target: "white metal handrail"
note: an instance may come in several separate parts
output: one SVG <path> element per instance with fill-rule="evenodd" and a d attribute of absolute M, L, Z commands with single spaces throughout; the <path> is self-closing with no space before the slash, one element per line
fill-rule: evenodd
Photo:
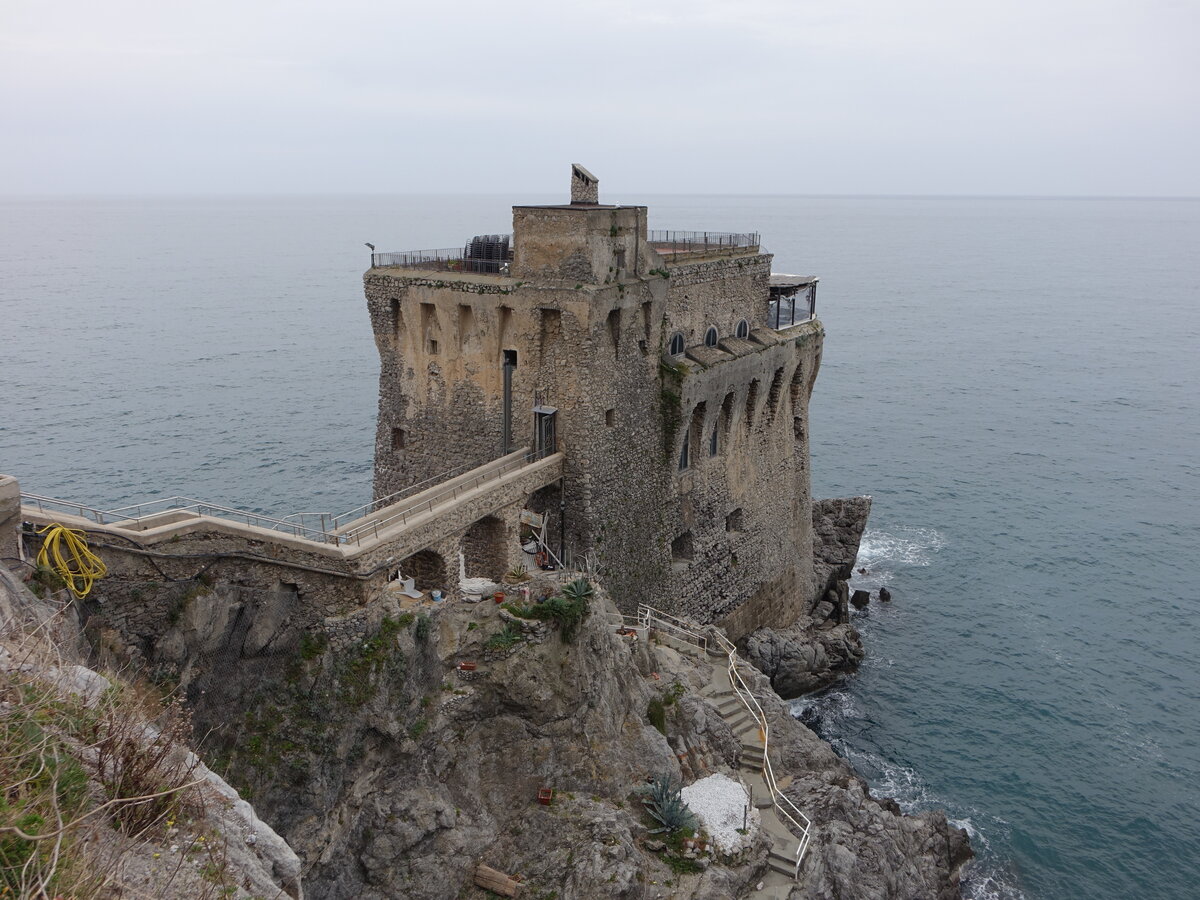
<path fill-rule="evenodd" d="M 736 694 L 758 725 L 763 739 L 763 776 L 776 811 L 783 821 L 799 832 L 794 873 L 795 880 L 799 880 L 799 868 L 810 843 L 812 826 L 811 820 L 782 793 L 778 786 L 769 755 L 769 725 L 765 714 L 757 700 L 737 669 L 739 660 L 735 646 L 719 630 L 711 629 L 710 633 L 722 651 L 727 655 L 730 684 Z M 642 603 L 639 607 L 639 619 L 647 623 L 657 622 L 666 629 L 681 632 L 703 649 L 707 649 L 707 638 L 691 630 L 696 626 Z"/>

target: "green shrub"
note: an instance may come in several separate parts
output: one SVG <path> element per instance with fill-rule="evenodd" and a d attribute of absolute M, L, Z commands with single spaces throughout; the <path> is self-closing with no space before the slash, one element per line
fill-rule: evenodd
<path fill-rule="evenodd" d="M 562 596 L 551 597 L 542 603 L 527 608 L 530 617 L 553 622 L 558 629 L 563 640 L 568 643 L 573 641 L 581 624 L 588 614 L 590 599 L 594 593 L 594 589 L 588 580 L 581 578 L 571 582 L 564 587 Z"/>
<path fill-rule="evenodd" d="M 563 589 L 563 595 L 569 600 L 586 604 L 594 596 L 594 589 L 591 583 L 585 578 L 578 578 L 567 584 Z"/>
<path fill-rule="evenodd" d="M 327 636 L 323 633 L 316 633 L 304 632 L 301 637 L 300 648 L 300 656 L 302 660 L 309 661 L 319 656 L 327 649 L 328 641 Z"/>
<path fill-rule="evenodd" d="M 521 641 L 523 636 L 521 630 L 512 623 L 508 623 L 501 631 L 491 636 L 484 645 L 485 649 L 495 651 L 501 651 L 509 649 Z"/>
<path fill-rule="evenodd" d="M 665 706 L 662 699 L 656 698 L 649 702 L 646 715 L 651 724 L 659 730 L 665 736 L 666 732 L 665 713 Z"/>
<path fill-rule="evenodd" d="M 423 642 L 428 638 L 431 628 L 431 624 L 429 616 L 425 614 L 420 614 L 416 619 L 414 631 L 415 638 L 419 641 Z"/>

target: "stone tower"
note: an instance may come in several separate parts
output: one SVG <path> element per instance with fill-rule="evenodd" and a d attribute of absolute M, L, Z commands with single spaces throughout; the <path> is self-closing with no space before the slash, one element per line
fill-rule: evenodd
<path fill-rule="evenodd" d="M 474 237 L 462 251 L 376 254 L 363 280 L 382 366 L 375 467 L 377 499 L 453 470 L 478 465 L 519 449 L 565 452 L 565 478 L 529 497 L 528 508 L 550 515 L 551 546 L 575 558 L 591 556 L 616 600 L 627 612 L 643 601 L 706 621 L 722 621 L 735 635 L 758 624 L 789 621 L 806 605 L 811 589 L 811 509 L 807 431 L 808 402 L 820 360 L 823 330 L 813 314 L 816 279 L 770 275 L 771 255 L 761 251 L 757 234 L 647 231 L 647 207 L 600 204 L 597 178 L 575 164 L 569 205 L 513 207 L 513 235 Z"/>

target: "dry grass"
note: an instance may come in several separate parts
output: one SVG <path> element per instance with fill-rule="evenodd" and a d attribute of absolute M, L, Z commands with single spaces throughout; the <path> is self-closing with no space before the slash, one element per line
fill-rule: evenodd
<path fill-rule="evenodd" d="M 106 687 L 63 660 L 45 625 L 9 623 L 0 634 L 0 897 L 90 900 L 112 897 L 221 897 L 237 893 L 227 882 L 222 840 L 188 825 L 205 819 L 196 758 L 185 750 L 192 726 L 179 699 L 163 701 L 146 687 L 135 687 L 115 676 Z M 130 884 L 130 871 L 137 871 L 137 887 Z"/>

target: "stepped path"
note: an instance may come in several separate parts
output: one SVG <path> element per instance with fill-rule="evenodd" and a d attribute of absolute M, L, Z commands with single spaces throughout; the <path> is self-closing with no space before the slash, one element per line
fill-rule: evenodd
<path fill-rule="evenodd" d="M 742 749 L 740 760 L 741 778 L 751 793 L 752 801 L 759 812 L 761 826 L 770 837 L 772 846 L 768 860 L 770 871 L 763 880 L 764 888 L 757 896 L 782 900 L 788 896 L 795 883 L 796 857 L 800 841 L 784 824 L 776 813 L 769 789 L 763 776 L 764 756 L 763 733 L 730 683 L 727 667 L 715 665 L 709 684 L 701 693 L 713 704 L 741 741 Z"/>
<path fill-rule="evenodd" d="M 764 888 L 753 896 L 771 900 L 786 900 L 796 883 L 797 859 L 802 843 L 807 843 L 807 833 L 797 837 L 777 812 L 766 769 L 769 749 L 763 724 L 744 697 L 748 693 L 744 684 L 734 685 L 731 680 L 730 666 L 746 665 L 737 656 L 731 645 L 725 647 L 711 646 L 701 637 L 702 647 L 684 636 L 687 632 L 673 624 L 669 617 L 644 607 L 639 613 L 640 618 L 654 628 L 658 639 L 674 649 L 695 658 L 704 658 L 713 663 L 708 683 L 700 692 L 730 726 L 741 742 L 740 777 L 751 793 L 752 801 L 759 812 L 761 827 L 770 836 L 771 846 L 768 859 L 769 871 L 762 881 Z M 788 777 L 775 782 L 776 795 L 792 780 Z M 811 824 L 796 810 L 808 828 Z"/>

